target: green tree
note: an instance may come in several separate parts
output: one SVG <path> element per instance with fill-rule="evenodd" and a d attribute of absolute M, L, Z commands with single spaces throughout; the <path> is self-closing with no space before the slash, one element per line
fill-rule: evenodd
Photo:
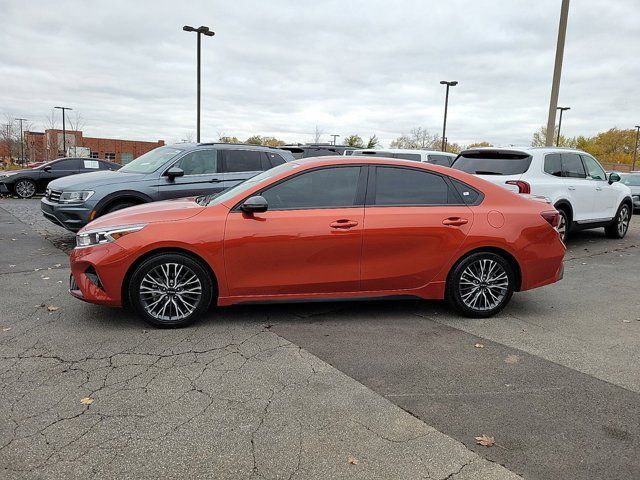
<path fill-rule="evenodd" d="M 286 142 L 275 137 L 263 137 L 262 141 L 264 146 L 277 147 L 281 146 L 286 145 Z"/>
<path fill-rule="evenodd" d="M 378 138 L 377 135 L 373 134 L 373 135 L 369 137 L 369 139 L 365 148 L 370 149 L 376 148 L 380 143 Z"/>
<path fill-rule="evenodd" d="M 547 130 L 545 126 L 536 131 L 533 135 L 531 146 L 536 147 L 541 147 L 546 146 L 546 134 Z M 557 130 L 557 126 L 554 131 L 554 146 L 576 148 L 576 139 L 574 138 L 567 137 L 561 134 L 559 138 L 558 144 L 556 146 L 556 141 L 558 129 Z"/>
<path fill-rule="evenodd" d="M 349 147 L 363 148 L 366 146 L 365 145 L 362 138 L 358 135 L 357 134 L 353 134 L 348 136 L 344 138 L 344 145 L 351 146 Z M 369 148 L 373 148 L 371 147 L 366 147 Z"/>
<path fill-rule="evenodd" d="M 485 141 L 482 141 L 478 142 L 472 143 L 466 146 L 467 149 L 473 148 L 488 147 L 493 147 L 493 144 L 490 143 Z"/>
<path fill-rule="evenodd" d="M 250 137 L 243 143 L 254 145 L 263 145 L 263 140 L 261 136 L 259 135 L 255 135 Z"/>

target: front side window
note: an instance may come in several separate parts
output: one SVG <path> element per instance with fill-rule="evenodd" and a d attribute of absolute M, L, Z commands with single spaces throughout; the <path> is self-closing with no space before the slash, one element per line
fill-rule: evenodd
<path fill-rule="evenodd" d="M 120 172 L 131 173 L 142 173 L 144 174 L 154 172 L 174 157 L 183 151 L 183 150 L 170 147 L 159 147 L 144 154 L 129 163 L 118 171 Z"/>
<path fill-rule="evenodd" d="M 603 169 L 600 165 L 594 158 L 587 155 L 581 155 L 583 161 L 587 171 L 588 176 L 592 179 L 597 180 L 606 180 L 606 175 Z"/>
<path fill-rule="evenodd" d="M 199 150 L 187 154 L 178 161 L 174 166 L 182 169 L 185 175 L 201 175 L 217 173 L 217 150 Z"/>
<path fill-rule="evenodd" d="M 276 185 L 262 192 L 262 196 L 267 200 L 270 210 L 328 208 L 350 207 L 355 205 L 360 170 L 359 166 L 325 168 L 303 173 Z"/>
<path fill-rule="evenodd" d="M 558 152 L 553 154 L 549 154 L 545 156 L 544 163 L 544 171 L 549 174 L 558 177 L 562 177 L 562 161 L 561 156 Z"/>
<path fill-rule="evenodd" d="M 448 186 L 444 179 L 438 175 L 414 169 L 391 167 L 376 167 L 376 173 L 374 205 L 384 206 L 401 205 L 441 205 L 458 202 L 451 198 Z"/>
<path fill-rule="evenodd" d="M 240 172 L 263 171 L 262 162 L 262 151 L 244 150 L 225 150 L 224 172 Z"/>
<path fill-rule="evenodd" d="M 583 164 L 578 154 L 570 153 L 563 153 L 562 156 L 563 176 L 570 178 L 586 178 L 586 175 Z"/>

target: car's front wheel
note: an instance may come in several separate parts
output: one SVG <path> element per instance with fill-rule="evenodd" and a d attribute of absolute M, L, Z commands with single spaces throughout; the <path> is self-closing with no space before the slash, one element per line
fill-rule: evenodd
<path fill-rule="evenodd" d="M 511 298 L 515 288 L 515 275 L 512 267 L 504 257 L 491 252 L 479 252 L 468 255 L 456 264 L 449 276 L 446 289 L 446 297 L 450 304 L 459 312 L 466 316 L 477 318 L 484 318 L 494 315 L 504 308 Z"/>
<path fill-rule="evenodd" d="M 17 181 L 14 187 L 15 194 L 19 197 L 25 199 L 31 198 L 35 195 L 36 191 L 36 186 L 35 182 L 29 179 L 22 179 Z"/>
<path fill-rule="evenodd" d="M 607 236 L 611 238 L 620 239 L 624 238 L 628 230 L 629 225 L 631 216 L 631 210 L 628 204 L 624 203 L 619 208 L 615 218 L 613 222 L 605 228 L 605 232 Z"/>
<path fill-rule="evenodd" d="M 158 327 L 181 327 L 192 323 L 208 309 L 213 297 L 212 281 L 208 272 L 200 262 L 186 255 L 178 253 L 162 253 L 149 258 L 140 264 L 134 272 L 129 283 L 129 303 L 139 315 L 143 317 L 148 323 Z"/>

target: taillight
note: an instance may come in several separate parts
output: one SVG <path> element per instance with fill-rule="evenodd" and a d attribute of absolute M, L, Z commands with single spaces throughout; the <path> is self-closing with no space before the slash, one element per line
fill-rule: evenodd
<path fill-rule="evenodd" d="M 519 190 L 519 193 L 524 194 L 530 194 L 531 192 L 531 188 L 529 183 L 521 180 L 513 180 L 509 181 L 506 181 L 506 184 L 517 186 Z"/>
<path fill-rule="evenodd" d="M 551 226 L 555 228 L 558 226 L 559 222 L 559 214 L 557 211 L 553 210 L 554 211 L 546 211 L 541 213 L 541 215 Z"/>

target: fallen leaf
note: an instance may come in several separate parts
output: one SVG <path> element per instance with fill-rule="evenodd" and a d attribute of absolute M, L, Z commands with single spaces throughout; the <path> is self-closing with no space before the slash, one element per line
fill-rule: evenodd
<path fill-rule="evenodd" d="M 51 277 L 43 276 L 42 279 L 45 280 L 49 280 L 50 278 Z"/>
<path fill-rule="evenodd" d="M 484 344 L 477 342 L 479 343 L 477 343 L 473 346 L 476 348 L 484 348 Z"/>
<path fill-rule="evenodd" d="M 624 321 L 623 319 L 623 323 L 631 323 L 631 320 L 625 319 Z"/>
<path fill-rule="evenodd" d="M 357 465 L 359 463 L 358 459 L 352 456 L 349 456 L 348 459 L 348 463 L 353 465 Z"/>
<path fill-rule="evenodd" d="M 3 333 L 4 332 L 8 332 L 7 331 L 11 330 L 11 327 L 6 327 L 2 328 Z"/>
<path fill-rule="evenodd" d="M 60 309 L 59 308 L 59 307 L 51 305 L 47 307 L 47 310 L 50 312 L 54 312 Z"/>
<path fill-rule="evenodd" d="M 494 446 L 495 442 L 495 441 L 494 437 L 490 437 L 484 434 L 480 435 L 482 436 L 475 437 L 476 443 L 476 444 L 481 445 L 488 447 Z"/>
<path fill-rule="evenodd" d="M 57 268 L 61 267 L 61 264 L 56 264 L 53 266 Z"/>
<path fill-rule="evenodd" d="M 84 405 L 91 405 L 94 401 L 95 400 L 89 397 L 85 397 L 80 400 L 80 403 Z"/>
<path fill-rule="evenodd" d="M 9 267 L 12 268 L 16 267 L 16 265 L 10 264 Z"/>

